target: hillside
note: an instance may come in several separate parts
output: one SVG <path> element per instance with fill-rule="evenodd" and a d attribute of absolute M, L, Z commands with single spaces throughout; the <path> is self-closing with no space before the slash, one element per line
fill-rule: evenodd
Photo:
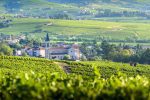
<path fill-rule="evenodd" d="M 46 19 L 22 18 L 9 18 L 13 20 L 12 21 L 9 26 L 10 27 L 0 28 L 0 32 L 6 34 L 15 34 L 13 35 L 20 34 L 28 34 L 30 38 L 35 37 L 33 38 L 38 38 L 38 39 L 42 37 L 43 38 L 47 32 L 50 33 L 51 39 L 54 40 L 59 41 L 61 36 L 63 40 L 69 41 L 68 39 L 69 37 L 71 42 L 71 40 L 70 36 L 74 36 L 74 38 L 80 39 L 84 41 L 81 41 L 81 42 L 94 40 L 100 41 L 102 39 L 108 39 L 112 41 L 114 40 L 117 41 L 121 40 L 124 41 L 130 41 L 135 42 L 132 40 L 139 40 L 148 41 L 146 40 L 150 39 L 149 32 L 149 28 L 150 26 L 148 21 L 144 22 L 136 22 L 138 23 L 132 22 L 111 22 L 103 21 L 83 20 L 64 20 L 50 19 Z M 50 24 L 52 25 L 47 25 Z M 64 39 L 63 37 L 64 34 Z"/>
<path fill-rule="evenodd" d="M 12 75 L 17 75 L 15 74 L 23 72 L 26 73 L 31 72 L 32 74 L 32 72 L 49 74 L 55 73 L 59 73 L 59 75 L 61 75 L 65 74 L 63 70 L 60 68 L 62 67 L 60 67 L 52 61 L 47 60 L 45 59 L 33 58 L 25 57 L 27 58 L 19 57 L 4 57 L 0 56 L 0 74 L 1 72 L 4 73 L 8 73 Z"/>
<path fill-rule="evenodd" d="M 121 63 L 117 63 L 108 61 L 89 61 L 87 62 L 81 62 L 77 63 L 73 62 L 66 62 L 68 65 L 69 66 L 68 69 L 70 69 L 70 72 L 73 73 L 80 75 L 81 75 L 86 78 L 90 76 L 93 77 L 94 75 L 94 67 L 96 67 L 99 71 L 101 75 L 101 77 L 106 78 L 111 77 L 113 75 L 117 75 L 118 71 L 119 72 L 126 74 L 128 77 L 133 76 L 133 77 L 139 75 L 143 75 L 149 77 L 150 77 L 150 71 L 149 73 L 150 68 L 149 65 L 138 65 L 137 67 L 133 67 L 128 64 Z"/>
<path fill-rule="evenodd" d="M 40 58 L 18 57 L 14 57 L 0 56 L 0 61 L 1 59 L 0 66 L 0 71 L 3 73 L 8 73 L 12 75 L 14 75 L 21 72 L 26 73 L 32 73 L 32 71 L 37 73 L 46 74 L 58 73 L 60 75 L 71 74 L 82 75 L 83 77 L 83 78 L 87 79 L 91 78 L 95 76 L 94 69 L 96 67 L 102 76 L 104 78 L 108 78 L 112 76 L 113 75 L 117 75 L 118 71 L 119 72 L 126 74 L 129 77 L 133 76 L 142 75 L 146 76 L 150 78 L 150 74 L 149 69 L 150 71 L 150 66 L 148 65 L 138 65 L 137 67 L 133 67 L 128 64 L 118 63 L 108 61 L 82 62 L 56 61 L 52 61 Z"/>
<path fill-rule="evenodd" d="M 1 12 L 6 13 L 13 13 L 17 14 L 16 13 L 20 14 L 27 15 L 39 16 L 43 14 L 46 16 L 47 13 L 51 14 L 58 13 L 62 11 L 69 10 L 71 11 L 71 9 L 76 10 L 76 7 L 75 7 L 68 5 L 55 3 L 49 2 L 45 0 L 25 0 L 27 1 L 21 0 L 14 0 L 13 2 L 10 0 L 4 0 L 0 1 L 1 6 L 0 4 L 0 7 L 2 9 Z"/>
<path fill-rule="evenodd" d="M 129 11 L 143 11 L 141 12 L 149 11 L 149 0 L 136 0 L 132 1 L 128 0 L 115 0 L 117 1 L 109 0 L 70 0 L 31 0 L 25 0 L 27 1 L 21 0 L 13 0 L 13 2 L 10 0 L 1 0 L 0 3 L 0 8 L 2 13 L 8 13 L 21 14 L 29 16 L 36 16 L 53 17 L 58 15 L 56 14 L 67 14 L 69 17 L 74 18 L 93 18 L 99 11 L 107 9 L 111 9 L 113 11 L 124 11 L 122 10 Z"/>
<path fill-rule="evenodd" d="M 43 59 L 33 58 L 13 57 L 9 57 L 3 56 L 5 57 L 0 57 L 0 95 L 2 100 L 27 100 L 25 99 L 32 100 L 47 100 L 51 99 L 60 100 L 64 99 L 69 100 L 75 100 L 79 99 L 84 100 L 101 100 L 99 99 L 106 100 L 117 100 L 115 99 L 122 100 L 127 100 L 131 99 L 136 100 L 149 100 L 150 79 L 148 78 L 150 74 L 149 71 L 149 66 L 140 65 L 134 69 L 126 64 L 107 62 L 73 62 L 51 61 Z M 127 76 L 117 71 L 129 74 Z M 144 75 L 146 76 L 137 76 L 137 74 Z"/>

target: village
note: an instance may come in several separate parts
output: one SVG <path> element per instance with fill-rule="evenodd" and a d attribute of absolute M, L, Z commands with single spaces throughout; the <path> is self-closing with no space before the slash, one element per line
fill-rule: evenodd
<path fill-rule="evenodd" d="M 28 46 L 24 46 L 20 49 L 14 49 L 14 51 L 13 55 L 16 56 L 22 56 L 24 52 L 25 53 L 29 56 L 33 57 L 37 57 L 50 59 L 61 60 L 72 60 L 76 61 L 80 60 L 81 54 L 80 50 L 79 45 L 75 43 L 71 44 L 67 44 L 60 42 L 62 43 L 56 43 L 55 45 L 51 43 L 51 41 L 49 37 L 49 35 L 47 32 L 45 39 L 40 45 L 41 46 L 34 46 L 32 47 Z M 26 36 L 22 35 L 17 36 L 9 35 L 0 34 L 0 41 L 4 41 L 8 43 L 10 45 L 18 43 L 21 39 L 22 40 L 26 39 Z"/>
<path fill-rule="evenodd" d="M 24 34 L 20 35 L 11 35 L 0 33 L 0 42 L 4 42 L 4 43 L 12 48 L 13 52 L 10 56 L 28 56 L 33 57 L 44 58 L 54 60 L 63 60 L 82 61 L 96 61 L 105 58 L 109 60 L 113 60 L 117 62 L 121 62 L 122 61 L 126 62 L 130 62 L 131 60 L 138 59 L 134 57 L 134 55 L 142 53 L 141 56 L 145 54 L 141 52 L 147 52 L 146 50 L 150 48 L 150 46 L 148 45 L 135 45 L 137 46 L 131 45 L 122 44 L 118 45 L 115 45 L 106 41 L 102 41 L 101 43 L 94 42 L 88 43 L 85 42 L 78 44 L 78 42 L 75 42 L 69 43 L 65 41 L 58 42 L 58 41 L 53 42 L 53 38 L 52 34 L 46 33 L 46 37 L 45 35 L 40 42 L 37 39 L 38 44 L 33 42 L 35 42 L 35 40 L 31 41 L 27 39 L 29 38 Z M 118 56 L 120 56 L 123 58 L 119 59 L 118 60 Z M 19 43 L 20 47 L 17 46 Z M 23 41 L 23 45 L 22 43 Z"/>

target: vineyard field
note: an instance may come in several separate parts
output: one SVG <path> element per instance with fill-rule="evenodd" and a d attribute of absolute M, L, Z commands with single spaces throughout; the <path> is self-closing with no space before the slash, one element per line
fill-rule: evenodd
<path fill-rule="evenodd" d="M 14 75 L 18 73 L 22 73 L 23 71 L 23 73 L 34 72 L 39 73 L 50 74 L 56 72 L 56 73 L 60 73 L 60 75 L 61 75 L 65 74 L 63 70 L 57 65 L 52 61 L 47 60 L 43 59 L 34 58 L 30 58 L 26 57 L 28 58 L 18 57 L 0 57 L 0 71 L 3 73 L 12 74 Z"/>
<path fill-rule="evenodd" d="M 32 36 L 36 38 L 43 37 L 45 36 L 45 32 L 51 33 L 55 33 L 59 35 L 64 35 L 73 36 L 71 35 L 86 37 L 90 38 L 91 37 L 104 37 L 116 40 L 125 40 L 130 37 L 136 38 L 134 37 L 136 37 L 139 39 L 145 40 L 150 39 L 149 34 L 149 28 L 150 26 L 149 21 L 138 23 L 138 21 L 130 22 L 131 21 L 124 23 L 126 22 L 116 22 L 106 21 L 88 20 L 69 20 L 51 19 L 43 19 L 25 18 L 9 18 L 13 21 L 12 22 L 9 27 L 3 28 L 0 29 L 1 34 L 2 33 L 9 34 L 13 34 L 28 33 Z"/>
<path fill-rule="evenodd" d="M 94 74 L 93 70 L 95 66 L 96 68 L 97 66 L 97 70 L 98 69 L 100 74 L 101 74 L 103 78 L 108 78 L 113 75 L 117 74 L 119 72 L 125 73 L 128 76 L 132 76 L 134 77 L 138 75 L 143 75 L 150 78 L 150 66 L 148 65 L 141 65 L 139 64 L 138 66 L 134 67 L 129 65 L 131 64 L 118 63 L 107 61 L 89 61 L 87 62 L 78 62 L 80 63 L 76 62 L 78 63 L 67 62 L 70 67 L 69 67 L 72 73 L 74 73 L 85 76 L 93 76 Z"/>
<path fill-rule="evenodd" d="M 81 62 L 59 61 L 53 61 L 41 58 L 16 57 L 0 56 L 0 100 L 53 100 L 51 99 L 60 100 L 78 100 L 76 99 L 83 100 L 98 100 L 102 99 L 103 100 L 150 100 L 150 76 L 149 69 L 150 71 L 150 66 L 146 65 L 139 65 L 136 67 L 132 67 L 127 64 L 117 63 L 107 61 L 91 62 Z"/>

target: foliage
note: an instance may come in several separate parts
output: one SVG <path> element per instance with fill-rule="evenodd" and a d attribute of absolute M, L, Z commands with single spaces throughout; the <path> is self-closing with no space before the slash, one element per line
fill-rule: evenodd
<path fill-rule="evenodd" d="M 103 60 L 109 60 L 117 62 L 124 62 L 126 63 L 135 62 L 143 64 L 150 64 L 150 49 L 144 49 L 139 45 L 136 46 L 122 45 L 121 44 L 119 45 L 112 44 L 106 41 L 104 41 L 100 44 L 93 43 L 91 44 L 83 43 L 80 48 L 82 53 L 86 56 L 87 59 L 93 61 L 100 60 L 101 56 Z"/>
<path fill-rule="evenodd" d="M 144 50 L 146 51 L 142 53 L 144 54 L 141 55 L 140 61 L 141 63 L 145 63 L 150 64 L 150 49 L 146 49 L 148 50 Z"/>
<path fill-rule="evenodd" d="M 69 60 L 71 57 L 69 55 L 65 55 L 63 59 L 64 60 Z"/>
<path fill-rule="evenodd" d="M 68 65 L 69 66 L 68 69 L 70 69 L 71 73 L 75 73 L 76 74 L 81 75 L 86 79 L 90 79 L 94 77 L 92 76 L 95 76 L 93 67 L 97 67 L 97 69 L 98 69 L 100 73 L 102 78 L 109 78 L 113 75 L 117 75 L 118 72 L 124 73 L 125 74 L 130 77 L 130 76 L 134 77 L 138 75 L 143 75 L 150 78 L 150 71 L 149 73 L 150 68 L 149 65 L 142 65 L 138 64 L 136 67 L 130 66 L 130 64 L 119 63 L 107 61 L 86 61 L 82 62 L 66 62 Z"/>
<path fill-rule="evenodd" d="M 0 51 L 1 55 L 5 55 L 9 56 L 13 55 L 13 51 L 9 46 L 4 43 L 0 43 Z"/>
<path fill-rule="evenodd" d="M 22 73 L 18 73 L 17 76 L 6 75 L 2 77 L 0 76 L 1 79 L 0 84 L 0 93 L 3 100 L 7 100 L 9 99 L 13 100 L 18 99 L 27 100 L 25 99 L 31 100 L 35 99 L 37 100 L 41 100 L 41 99 L 45 100 L 54 99 L 60 100 L 65 99 L 70 99 L 74 100 L 78 99 L 85 100 L 97 99 L 97 100 L 101 99 L 114 100 L 119 99 L 124 100 L 128 99 L 139 100 L 148 100 L 149 98 L 149 85 L 150 85 L 149 81 L 150 80 L 145 77 L 138 76 L 134 78 L 132 77 L 128 78 L 125 76 L 120 76 L 116 77 L 112 76 L 112 77 L 106 80 L 104 79 L 96 79 L 90 82 L 86 81 L 83 80 L 82 77 L 78 76 L 72 76 L 74 77 L 69 76 L 64 78 L 62 77 L 58 77 L 57 74 L 52 74 L 46 75 L 42 74 Z"/>
<path fill-rule="evenodd" d="M 99 72 L 99 67 L 98 67 L 92 62 L 91 61 L 94 76 L 89 79 L 85 79 L 81 76 L 77 74 L 70 74 L 66 75 L 63 71 L 58 65 L 56 65 L 55 61 L 51 61 L 43 59 L 35 58 L 12 57 L 11 57 L 1 56 L 0 59 L 0 95 L 2 100 L 14 100 L 19 99 L 24 100 L 28 99 L 29 100 L 36 100 L 46 100 L 53 99 L 60 100 L 65 99 L 70 100 L 74 100 L 78 99 L 83 100 L 100 100 L 98 99 L 107 100 L 114 100 L 118 99 L 125 100 L 129 99 L 134 100 L 149 100 L 150 98 L 149 94 L 150 92 L 150 79 L 143 76 L 141 76 L 129 77 L 123 74 L 119 73 L 115 75 L 113 75 L 109 78 L 103 79 L 105 78 L 101 78 L 101 74 Z M 69 63 L 76 66 L 76 68 L 83 68 L 76 65 L 79 65 L 83 66 L 86 65 L 88 69 L 91 66 L 87 66 L 89 62 L 87 62 L 87 64 L 68 62 L 69 65 Z M 110 65 L 112 64 L 111 62 Z"/>

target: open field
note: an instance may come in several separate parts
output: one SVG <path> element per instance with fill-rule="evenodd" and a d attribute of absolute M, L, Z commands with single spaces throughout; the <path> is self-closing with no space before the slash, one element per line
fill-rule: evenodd
<path fill-rule="evenodd" d="M 0 31 L 1 33 L 10 34 L 16 34 L 25 33 L 36 34 L 36 36 L 41 36 L 39 37 L 46 35 L 42 33 L 48 32 L 51 33 L 56 33 L 60 35 L 62 34 L 69 35 L 76 35 L 81 36 L 79 35 L 90 37 L 106 37 L 110 39 L 119 40 L 124 40 L 128 38 L 138 39 L 142 39 L 145 40 L 150 39 L 150 28 L 149 30 L 150 25 L 149 23 L 145 23 L 127 22 L 112 22 L 104 21 L 86 20 L 66 20 L 48 19 L 43 19 L 25 18 L 14 18 L 12 23 L 11 23 L 9 27 L 5 28 L 1 28 Z"/>

